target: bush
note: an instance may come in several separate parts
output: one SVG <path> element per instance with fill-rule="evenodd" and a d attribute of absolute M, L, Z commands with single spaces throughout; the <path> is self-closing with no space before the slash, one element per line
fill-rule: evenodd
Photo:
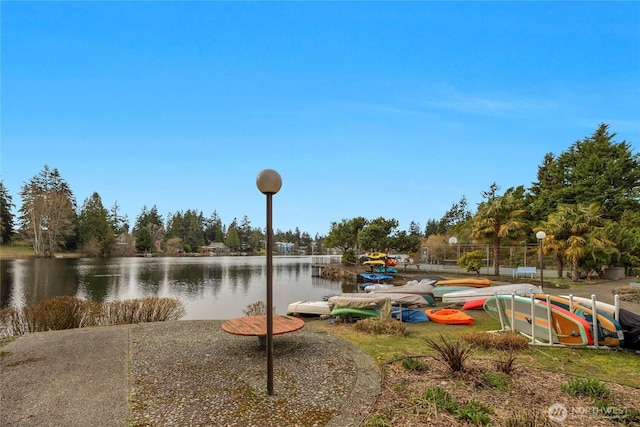
<path fill-rule="evenodd" d="M 23 318 L 30 332 L 35 332 L 53 330 L 60 330 L 76 328 L 94 325 L 96 316 L 99 311 L 99 304 L 89 301 L 69 296 L 60 296 L 45 300 L 23 309 Z"/>

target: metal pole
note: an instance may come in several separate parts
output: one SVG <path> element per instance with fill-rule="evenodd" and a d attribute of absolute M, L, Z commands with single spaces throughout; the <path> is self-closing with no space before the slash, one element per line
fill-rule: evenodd
<path fill-rule="evenodd" d="M 540 288 L 543 289 L 543 273 L 544 269 L 543 260 L 543 239 L 539 239 L 539 252 L 540 272 Z"/>
<path fill-rule="evenodd" d="M 266 323 L 267 369 L 267 387 L 268 395 L 273 395 L 273 276 L 272 253 L 272 194 L 267 192 L 266 214 L 266 245 L 267 267 L 266 314 L 267 318 Z"/>

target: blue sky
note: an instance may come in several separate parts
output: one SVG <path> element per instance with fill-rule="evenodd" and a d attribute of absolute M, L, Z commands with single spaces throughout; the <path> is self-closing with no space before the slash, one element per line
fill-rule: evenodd
<path fill-rule="evenodd" d="M 592 134 L 602 121 L 637 150 L 640 143 L 640 2 L 20 2 L 2 1 L 1 7 L 1 177 L 18 208 L 20 186 L 40 172 L 45 164 L 58 169 L 75 194 L 79 206 L 96 191 L 107 209 L 117 202 L 132 224 L 143 207 L 156 205 L 161 215 L 194 208 L 209 217 L 215 209 L 225 224 L 247 215 L 253 226 L 264 227 L 265 203 L 254 182 L 262 168 L 278 169 L 284 184 L 274 199 L 274 228 L 327 234 L 331 222 L 358 216 L 396 218 L 404 231 L 412 220 L 424 227 L 429 218 L 439 218 L 464 195 L 474 210 L 493 181 L 504 190 L 514 185 L 530 186 L 546 153 L 560 154 L 576 141 Z"/>

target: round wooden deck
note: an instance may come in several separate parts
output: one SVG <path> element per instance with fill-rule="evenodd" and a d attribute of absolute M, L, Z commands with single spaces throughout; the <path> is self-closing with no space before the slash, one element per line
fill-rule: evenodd
<path fill-rule="evenodd" d="M 254 316 L 247 316 L 229 320 L 223 323 L 221 327 L 226 332 L 234 335 L 263 337 L 267 335 L 266 326 L 267 315 L 256 315 Z M 279 335 L 299 330 L 305 325 L 302 319 L 289 316 L 273 315 L 273 335 Z"/>

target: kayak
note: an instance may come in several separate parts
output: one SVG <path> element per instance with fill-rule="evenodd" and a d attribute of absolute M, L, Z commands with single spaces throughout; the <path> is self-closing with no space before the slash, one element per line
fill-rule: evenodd
<path fill-rule="evenodd" d="M 439 323 L 457 325 L 473 325 L 474 319 L 470 316 L 460 310 L 444 308 L 442 309 L 429 309 L 425 310 L 425 314 L 428 316 L 431 321 Z"/>
<path fill-rule="evenodd" d="M 458 286 L 479 287 L 487 287 L 491 285 L 491 280 L 487 279 L 466 279 L 456 279 L 440 280 L 436 282 L 436 286 Z"/>

